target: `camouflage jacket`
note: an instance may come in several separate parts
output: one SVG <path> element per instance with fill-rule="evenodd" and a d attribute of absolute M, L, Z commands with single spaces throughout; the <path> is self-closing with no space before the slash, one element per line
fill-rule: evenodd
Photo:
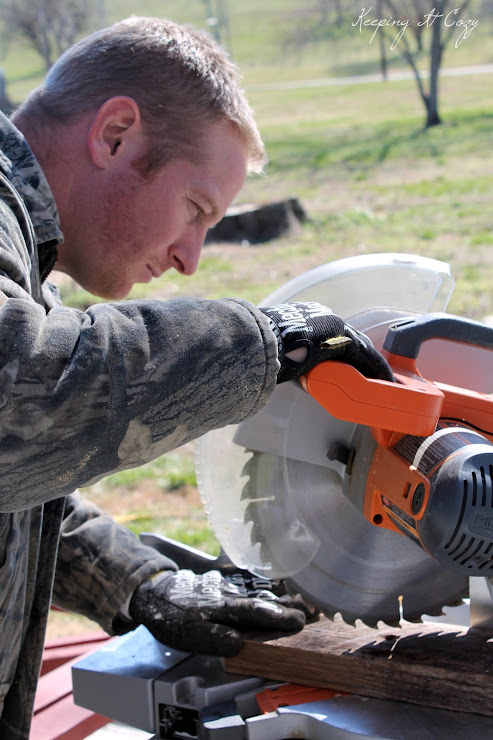
<path fill-rule="evenodd" d="M 138 466 L 210 430 L 246 418 L 262 408 L 273 390 L 278 368 L 276 342 L 264 316 L 247 302 L 230 299 L 211 301 L 196 299 L 130 301 L 96 305 L 84 312 L 62 306 L 45 278 L 54 265 L 62 238 L 54 200 L 44 175 L 21 133 L 3 116 L 0 125 L 0 473 L 0 738 L 27 738 L 50 601 L 93 619 L 110 633 L 124 633 L 135 626 L 120 610 L 138 584 L 150 575 L 167 566 L 169 562 L 76 493 L 75 489 L 116 471 Z"/>

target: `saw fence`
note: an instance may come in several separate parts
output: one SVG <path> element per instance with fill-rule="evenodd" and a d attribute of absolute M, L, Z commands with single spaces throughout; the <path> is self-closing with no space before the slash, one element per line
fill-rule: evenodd
<path fill-rule="evenodd" d="M 248 635 L 244 647 L 237 657 L 224 660 L 227 672 L 257 676 L 373 697 L 403 701 L 436 708 L 493 716 L 493 684 L 490 673 L 493 665 L 493 633 L 485 631 L 440 623 L 426 623 L 416 624 L 403 621 L 397 629 L 380 624 L 377 629 L 360 625 L 353 627 L 337 618 L 333 621 L 323 617 L 317 621 L 307 625 L 303 631 L 295 635 L 272 637 Z"/>

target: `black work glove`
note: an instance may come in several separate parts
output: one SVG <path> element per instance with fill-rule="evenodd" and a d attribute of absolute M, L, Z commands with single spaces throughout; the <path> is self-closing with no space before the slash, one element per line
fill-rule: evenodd
<path fill-rule="evenodd" d="M 319 610 L 305 601 L 300 594 L 293 595 L 288 592 L 284 580 L 272 580 L 257 576 L 245 570 L 236 568 L 230 570 L 222 571 L 222 575 L 227 582 L 233 584 L 243 596 L 254 597 L 265 599 L 271 599 L 280 605 L 293 609 L 302 610 L 308 620 L 319 616 Z"/>
<path fill-rule="evenodd" d="M 243 641 L 237 629 L 251 630 L 298 631 L 305 626 L 305 614 L 298 602 L 292 601 L 298 608 L 283 607 L 272 593 L 250 597 L 233 583 L 228 581 L 216 569 L 197 576 L 191 570 L 180 570 L 176 572 L 164 571 L 145 581 L 136 589 L 129 605 L 130 616 L 138 623 L 146 626 L 156 639 L 170 647 L 181 651 L 228 657 L 238 654 Z"/>
<path fill-rule="evenodd" d="M 366 377 L 394 381 L 392 370 L 386 360 L 375 348 L 368 337 L 344 322 L 342 318 L 333 313 L 330 309 L 316 302 L 294 302 L 270 307 L 263 307 L 258 309 L 269 318 L 271 327 L 276 336 L 278 344 L 278 356 L 281 366 L 277 379 L 278 383 L 294 379 L 306 373 L 320 362 L 327 360 L 337 360 L 351 365 Z M 296 361 L 295 354 L 302 348 L 307 348 L 303 353 L 304 357 L 301 361 Z M 289 356 L 294 352 L 293 358 Z"/>

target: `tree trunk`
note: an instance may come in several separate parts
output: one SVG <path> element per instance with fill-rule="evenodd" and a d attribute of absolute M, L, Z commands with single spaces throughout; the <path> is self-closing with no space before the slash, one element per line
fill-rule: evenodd
<path fill-rule="evenodd" d="M 432 28 L 432 36 L 430 60 L 430 85 L 426 108 L 427 108 L 426 128 L 441 124 L 441 120 L 438 110 L 438 93 L 439 71 L 441 63 L 443 48 L 441 40 L 441 23 L 435 22 Z M 445 10 L 446 2 L 440 3 L 440 10 Z"/>
<path fill-rule="evenodd" d="M 425 128 L 429 128 L 436 125 L 440 125 L 442 122 L 438 111 L 436 98 L 434 99 L 430 96 L 428 99 L 427 112 L 426 123 Z"/>
<path fill-rule="evenodd" d="M 380 31 L 379 36 L 380 67 L 383 81 L 388 79 L 387 59 L 385 45 L 385 38 L 384 34 Z M 378 0 L 377 5 L 377 18 L 382 18 L 383 6 L 382 0 Z"/>
<path fill-rule="evenodd" d="M 341 0 L 336 0 L 336 19 L 335 23 L 336 27 L 341 28 L 344 24 L 344 16 L 342 7 Z M 327 10 L 330 3 L 326 2 Z M 326 21 L 328 24 L 328 14 Z"/>

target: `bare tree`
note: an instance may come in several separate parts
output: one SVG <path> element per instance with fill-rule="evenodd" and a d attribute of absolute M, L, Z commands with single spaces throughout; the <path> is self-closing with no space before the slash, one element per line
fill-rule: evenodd
<path fill-rule="evenodd" d="M 299 7 L 285 14 L 286 29 L 282 39 L 282 45 L 283 53 L 299 53 L 306 47 L 313 44 L 329 41 L 339 37 L 350 30 L 350 21 L 354 16 L 355 8 L 358 4 L 358 0 L 313 0 L 309 1 L 299 2 Z"/>
<path fill-rule="evenodd" d="M 403 0 L 402 4 L 405 10 L 406 18 L 409 18 L 411 22 L 410 27 L 415 38 L 418 51 L 423 51 L 423 37 L 426 26 L 425 20 L 427 13 L 431 11 L 431 7 L 429 4 L 429 0 Z"/>
<path fill-rule="evenodd" d="M 342 27 L 344 20 L 344 9 L 342 0 L 317 0 L 317 3 L 313 10 L 319 15 L 320 24 L 324 26 L 329 24 L 331 21 L 330 9 L 334 6 L 334 16 L 333 21 L 338 28 Z"/>
<path fill-rule="evenodd" d="M 46 70 L 50 68 L 59 55 L 73 43 L 79 35 L 89 27 L 94 11 L 94 4 L 89 0 L 19 0 L 0 0 L 0 18 L 3 23 L 5 33 L 10 36 L 17 35 L 23 37 L 42 57 Z"/>
<path fill-rule="evenodd" d="M 231 38 L 228 7 L 227 0 L 202 0 L 207 16 L 207 20 L 216 41 L 226 48 L 232 53 L 231 44 Z"/>
<path fill-rule="evenodd" d="M 383 34 L 379 34 L 379 44 L 380 64 L 382 79 L 385 80 L 388 78 L 388 72 L 387 53 L 384 36 Z M 377 6 L 376 4 L 377 14 L 377 19 L 382 17 L 383 0 L 377 0 Z"/>
<path fill-rule="evenodd" d="M 432 11 L 422 0 L 382 0 L 382 6 L 390 12 L 394 19 L 408 24 L 413 33 L 415 44 L 414 49 L 410 38 L 405 32 L 408 27 L 400 26 L 404 31 L 400 36 L 398 44 L 405 59 L 413 71 L 421 98 L 426 110 L 426 128 L 440 124 L 441 120 L 439 113 L 439 74 L 445 48 L 455 35 L 456 40 L 470 28 L 460 22 L 471 0 L 464 0 L 459 8 L 454 0 L 435 0 Z M 418 58 L 424 51 L 425 34 L 430 37 L 429 48 L 427 52 L 429 61 L 428 89 L 418 67 Z M 394 29 L 383 26 L 378 29 L 389 39 Z"/>

